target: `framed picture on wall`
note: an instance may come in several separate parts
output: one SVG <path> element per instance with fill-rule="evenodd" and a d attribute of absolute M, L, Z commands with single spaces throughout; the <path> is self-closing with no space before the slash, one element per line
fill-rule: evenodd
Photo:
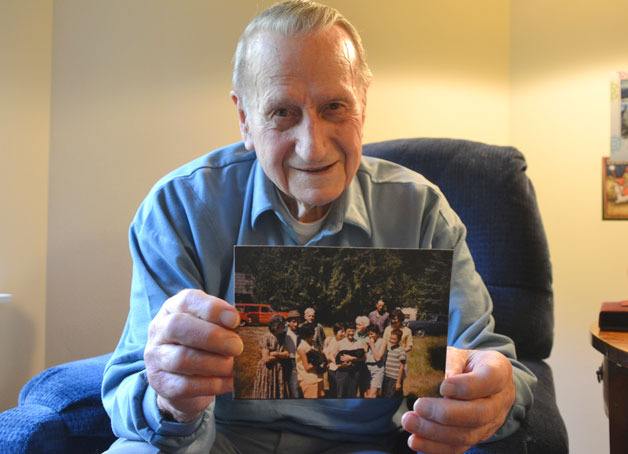
<path fill-rule="evenodd" d="M 603 219 L 608 220 L 628 220 L 628 160 L 624 161 L 615 161 L 604 156 L 602 163 L 603 172 L 602 177 L 603 207 Z"/>
<path fill-rule="evenodd" d="M 628 72 L 618 72 L 616 78 L 611 84 L 611 161 L 628 161 Z"/>

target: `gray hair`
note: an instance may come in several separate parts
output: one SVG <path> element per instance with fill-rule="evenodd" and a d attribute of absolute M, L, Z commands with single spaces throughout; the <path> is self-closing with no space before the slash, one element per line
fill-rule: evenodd
<path fill-rule="evenodd" d="M 339 12 L 334 8 L 308 0 L 288 0 L 274 5 L 261 13 L 251 20 L 243 32 L 239 39 L 233 59 L 233 68 L 232 81 L 233 87 L 240 97 L 246 96 L 245 92 L 248 87 L 248 67 L 251 55 L 250 44 L 254 36 L 261 32 L 274 32 L 288 37 L 320 30 L 336 25 L 342 28 L 349 36 L 356 50 L 358 69 L 357 73 L 362 89 L 366 90 L 373 76 L 366 61 L 366 53 L 363 47 L 361 39 L 355 27 Z"/>

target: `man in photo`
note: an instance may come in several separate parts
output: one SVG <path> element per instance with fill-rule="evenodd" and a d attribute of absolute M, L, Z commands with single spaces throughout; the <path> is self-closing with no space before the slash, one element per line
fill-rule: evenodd
<path fill-rule="evenodd" d="M 379 329 L 382 334 L 389 323 L 389 314 L 387 310 L 386 305 L 383 299 L 379 299 L 375 306 L 375 310 L 369 313 L 368 317 L 371 325 L 376 325 Z"/>
<path fill-rule="evenodd" d="M 103 404 L 118 440 L 108 454 L 172 452 L 221 453 L 238 452 L 275 453 L 280 443 L 293 442 L 296 450 L 389 453 L 398 433 L 392 418 L 402 401 L 398 399 L 335 401 L 233 400 L 233 358 L 242 354 L 238 311 L 227 301 L 233 297 L 233 246 L 237 244 L 385 247 L 453 250 L 447 375 L 440 389 L 447 399 L 423 397 L 402 417 L 401 426 L 411 434 L 408 443 L 416 452 L 462 452 L 490 436 L 504 437 L 517 430 L 531 403 L 535 378 L 518 360 L 511 340 L 492 332 L 490 296 L 476 270 L 465 239 L 465 227 L 439 190 L 417 173 L 386 161 L 361 156 L 369 85 L 372 77 L 360 36 L 353 25 L 335 9 L 314 2 L 294 0 L 280 3 L 261 12 L 247 25 L 238 42 L 234 58 L 232 98 L 242 140 L 198 158 L 162 178 L 149 193 L 132 221 L 129 234 L 133 268 L 130 310 L 121 339 L 106 366 L 102 386 Z"/>
<path fill-rule="evenodd" d="M 391 332 L 398 329 L 401 333 L 400 344 L 404 351 L 409 354 L 413 347 L 413 337 L 411 329 L 403 325 L 403 321 L 405 320 L 405 315 L 401 309 L 395 309 L 390 316 L 390 324 L 384 331 L 383 337 L 389 348 L 392 345 L 390 340 Z"/>

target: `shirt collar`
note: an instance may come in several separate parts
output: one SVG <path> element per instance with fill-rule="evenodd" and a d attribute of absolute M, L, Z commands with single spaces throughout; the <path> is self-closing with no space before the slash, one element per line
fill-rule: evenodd
<path fill-rule="evenodd" d="M 342 195 L 333 205 L 329 214 L 327 225 L 324 230 L 339 231 L 344 223 L 353 225 L 363 230 L 370 238 L 371 234 L 371 226 L 361 186 L 357 174 Z M 251 209 L 251 227 L 254 228 L 259 218 L 267 211 L 274 212 L 279 219 L 283 221 L 280 213 L 278 196 L 273 183 L 266 175 L 256 159 L 253 170 L 253 193 Z"/>
<path fill-rule="evenodd" d="M 268 179 L 260 165 L 258 160 L 256 160 L 253 167 L 253 186 L 251 212 L 251 227 L 254 228 L 260 216 L 267 211 L 272 211 L 275 205 L 280 202 L 276 198 L 276 192 L 273 183 Z"/>

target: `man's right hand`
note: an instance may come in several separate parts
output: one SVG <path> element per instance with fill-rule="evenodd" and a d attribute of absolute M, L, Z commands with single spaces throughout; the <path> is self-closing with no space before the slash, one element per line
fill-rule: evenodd
<path fill-rule="evenodd" d="M 242 339 L 233 331 L 239 324 L 239 315 L 235 308 L 224 300 L 208 295 L 200 290 L 187 289 L 166 300 L 150 324 L 148 330 L 148 339 L 144 353 L 144 357 L 148 381 L 158 395 L 157 404 L 161 411 L 171 415 L 178 422 L 190 422 L 198 416 L 211 404 L 215 395 L 219 395 L 233 390 L 233 358 L 241 354 L 243 347 Z"/>

